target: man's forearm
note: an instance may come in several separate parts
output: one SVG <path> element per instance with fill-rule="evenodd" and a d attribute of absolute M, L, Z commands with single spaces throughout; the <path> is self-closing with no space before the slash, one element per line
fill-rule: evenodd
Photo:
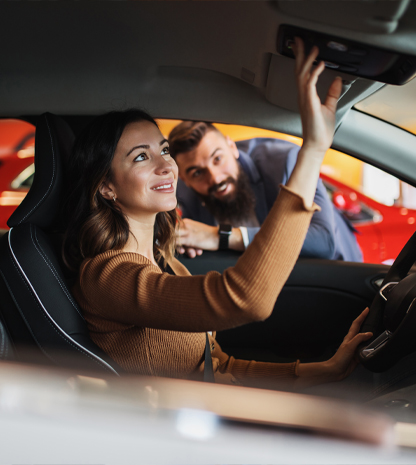
<path fill-rule="evenodd" d="M 203 223 L 186 218 L 181 221 L 180 226 L 176 231 L 176 239 L 178 247 L 191 248 L 196 248 L 214 251 L 219 249 L 219 227 L 207 225 Z M 243 251 L 245 250 L 243 237 L 240 228 L 232 228 L 228 243 L 228 248 L 237 251 Z"/>

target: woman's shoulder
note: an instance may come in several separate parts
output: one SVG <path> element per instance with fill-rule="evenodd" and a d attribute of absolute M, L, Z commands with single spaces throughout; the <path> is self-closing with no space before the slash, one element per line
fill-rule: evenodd
<path fill-rule="evenodd" d="M 121 250 L 110 250 L 92 257 L 87 258 L 81 263 L 80 270 L 80 274 L 93 274 L 97 273 L 110 272 L 114 269 L 118 268 L 124 264 L 133 264 L 152 267 L 156 270 L 159 269 L 149 259 L 140 254 L 131 252 L 125 252 Z"/>

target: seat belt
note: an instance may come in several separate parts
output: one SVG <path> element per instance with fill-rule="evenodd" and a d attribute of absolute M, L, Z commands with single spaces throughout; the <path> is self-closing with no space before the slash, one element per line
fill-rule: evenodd
<path fill-rule="evenodd" d="M 206 382 L 215 383 L 214 373 L 210 347 L 208 333 L 206 333 L 206 340 L 205 353 L 204 374 L 204 381 Z"/>

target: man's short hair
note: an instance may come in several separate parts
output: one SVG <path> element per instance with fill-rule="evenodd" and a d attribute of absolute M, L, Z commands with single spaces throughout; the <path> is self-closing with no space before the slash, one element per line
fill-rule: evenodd
<path fill-rule="evenodd" d="M 221 134 L 220 132 L 213 124 L 204 122 L 184 121 L 173 128 L 168 137 L 170 152 L 171 156 L 174 158 L 180 153 L 185 153 L 193 150 L 198 146 L 205 134 L 211 131 L 215 131 Z"/>

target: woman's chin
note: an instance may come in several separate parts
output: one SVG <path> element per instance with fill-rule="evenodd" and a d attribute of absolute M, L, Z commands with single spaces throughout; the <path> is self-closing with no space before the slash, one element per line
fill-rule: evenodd
<path fill-rule="evenodd" d="M 175 200 L 171 202 L 165 202 L 160 208 L 158 212 L 160 213 L 164 212 L 168 212 L 174 210 L 177 206 L 177 201 L 175 196 Z"/>

